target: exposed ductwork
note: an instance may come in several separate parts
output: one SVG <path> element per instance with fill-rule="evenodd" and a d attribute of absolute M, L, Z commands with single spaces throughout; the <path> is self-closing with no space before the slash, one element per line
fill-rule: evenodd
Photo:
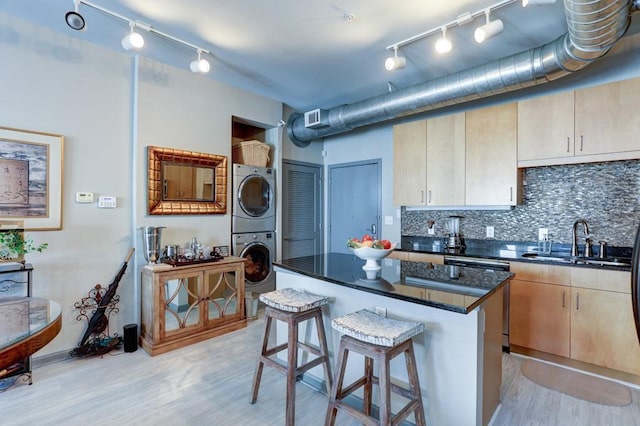
<path fill-rule="evenodd" d="M 288 118 L 287 135 L 296 146 L 305 147 L 313 140 L 342 133 L 360 127 L 516 90 L 556 80 L 581 69 L 605 55 L 609 50 L 625 33 L 630 23 L 630 12 L 638 8 L 638 0 L 563 0 L 568 27 L 567 33 L 547 44 L 478 66 L 431 80 L 403 89 L 351 104 L 343 105 L 324 111 L 322 120 L 327 126 L 315 127 L 306 127 L 303 113 L 294 113 Z"/>

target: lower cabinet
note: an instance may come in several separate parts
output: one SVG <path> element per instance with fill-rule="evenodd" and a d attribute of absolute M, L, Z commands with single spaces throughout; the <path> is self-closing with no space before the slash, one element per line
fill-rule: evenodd
<path fill-rule="evenodd" d="M 566 357 L 570 357 L 570 287 L 552 284 L 521 281 L 515 279 L 510 282 L 510 322 L 509 339 L 512 344 Z"/>
<path fill-rule="evenodd" d="M 244 259 L 237 257 L 228 257 L 221 261 L 173 267 L 162 264 L 143 267 L 141 277 L 141 327 L 140 344 L 149 354 L 154 355 L 172 350 L 241 328 L 246 327 L 246 319 L 244 307 Z"/>
<path fill-rule="evenodd" d="M 572 288 L 571 331 L 571 358 L 577 360 L 633 374 L 640 375 L 640 347 L 635 328 L 632 310 L 631 294 L 581 288 Z"/>
<path fill-rule="evenodd" d="M 599 269 L 526 264 L 513 262 L 510 271 L 517 273 L 510 285 L 510 343 L 516 345 L 640 376 L 640 344 L 637 338 L 632 310 L 630 288 L 630 272 L 610 271 Z"/>

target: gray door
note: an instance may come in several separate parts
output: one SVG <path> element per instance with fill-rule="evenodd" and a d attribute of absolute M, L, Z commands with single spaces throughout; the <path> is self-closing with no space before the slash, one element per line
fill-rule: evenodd
<path fill-rule="evenodd" d="M 323 169 L 322 165 L 316 164 L 285 161 L 283 165 L 283 198 L 282 202 L 283 210 L 282 255 L 283 259 L 313 255 L 322 253 L 323 242 L 322 235 L 322 207 L 323 194 L 322 187 Z"/>
<path fill-rule="evenodd" d="M 381 213 L 381 159 L 367 161 L 334 165 L 329 167 L 329 252 L 344 253 L 350 253 L 346 246 L 347 240 L 351 238 L 360 238 L 367 233 L 378 239 Z"/>

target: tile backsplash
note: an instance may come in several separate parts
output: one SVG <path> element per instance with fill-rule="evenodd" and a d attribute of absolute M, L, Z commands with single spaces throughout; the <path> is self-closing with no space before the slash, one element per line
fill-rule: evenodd
<path fill-rule="evenodd" d="M 640 161 L 624 161 L 529 168 L 524 171 L 524 204 L 505 211 L 491 210 L 408 210 L 402 207 L 401 235 L 428 236 L 427 225 L 428 220 L 435 220 L 435 236 L 446 236 L 445 222 L 449 215 L 461 215 L 460 229 L 465 238 L 486 239 L 486 226 L 493 226 L 495 240 L 537 241 L 539 228 L 547 228 L 552 241 L 570 244 L 573 224 L 579 218 L 587 220 L 594 243 L 604 239 L 612 246 L 633 247 L 636 229 L 640 223 Z M 579 228 L 580 242 L 584 241 L 582 228 Z"/>

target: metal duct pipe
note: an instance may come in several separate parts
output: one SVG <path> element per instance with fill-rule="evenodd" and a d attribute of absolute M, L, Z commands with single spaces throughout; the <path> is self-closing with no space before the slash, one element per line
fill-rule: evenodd
<path fill-rule="evenodd" d="M 555 80 L 586 67 L 591 62 L 605 55 L 609 50 L 625 33 L 630 23 L 630 12 L 636 8 L 639 0 L 564 0 L 568 32 L 555 40 L 541 46 L 484 64 L 421 83 L 410 87 L 351 104 L 339 106 L 323 112 L 327 126 L 314 128 L 306 127 L 303 113 L 292 113 L 288 120 L 287 133 L 293 144 L 302 147 L 307 146 L 312 140 L 345 132 L 360 127 L 512 91 Z"/>

